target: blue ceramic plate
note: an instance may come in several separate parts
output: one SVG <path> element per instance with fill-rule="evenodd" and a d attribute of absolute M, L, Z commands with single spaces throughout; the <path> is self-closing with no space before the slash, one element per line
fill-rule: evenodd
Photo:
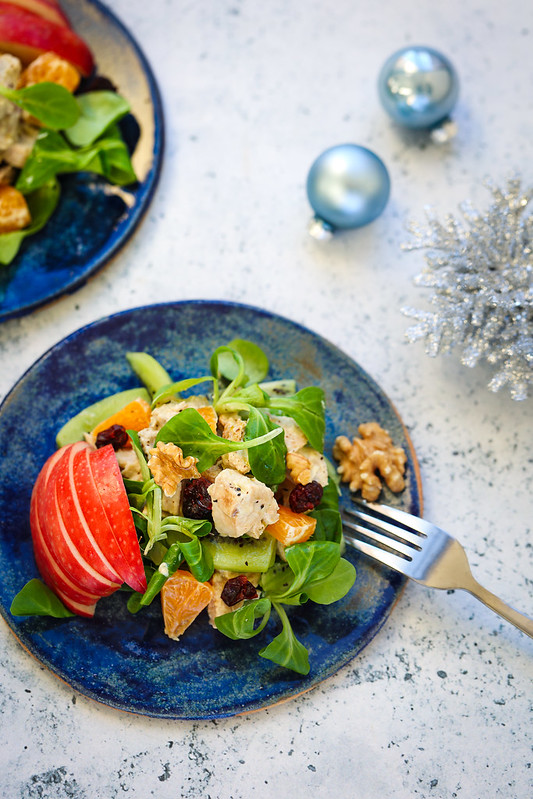
<path fill-rule="evenodd" d="M 263 310 L 232 303 L 195 301 L 138 308 L 103 319 L 65 338 L 35 363 L 12 390 L 0 408 L 0 503 L 3 519 L 0 536 L 0 607 L 7 623 L 23 645 L 45 665 L 82 694 L 114 707 L 150 716 L 178 719 L 208 719 L 257 710 L 307 691 L 354 658 L 382 627 L 401 592 L 405 579 L 372 563 L 349 549 L 347 554 L 359 573 L 353 590 L 342 600 L 330 606 L 310 605 L 288 609 L 296 635 L 310 651 L 311 672 L 304 678 L 256 655 L 259 649 L 279 631 L 273 618 L 261 636 L 247 641 L 231 641 L 209 626 L 206 613 L 201 615 L 176 644 L 164 635 L 161 612 L 158 601 L 135 617 L 126 610 L 127 595 L 121 591 L 98 603 L 95 619 L 13 618 L 8 611 L 13 597 L 27 581 L 36 575 L 28 519 L 31 488 L 43 463 L 55 448 L 55 436 L 59 427 L 82 408 L 110 394 L 139 384 L 123 355 L 129 350 L 147 350 L 159 359 L 175 380 L 205 374 L 213 349 L 237 337 L 258 341 L 270 357 L 272 379 L 294 377 L 299 387 L 315 383 L 325 388 L 327 403 L 326 453 L 330 453 L 336 434 L 356 434 L 358 423 L 377 419 L 408 452 L 407 487 L 398 498 L 385 492 L 384 500 L 419 514 L 421 499 L 417 463 L 406 430 L 390 402 L 370 377 L 337 348 L 307 329 Z"/>
<path fill-rule="evenodd" d="M 99 0 L 62 0 L 62 5 L 74 28 L 88 43 L 94 54 L 98 73 L 111 79 L 118 92 L 128 100 L 133 113 L 122 123 L 122 132 L 133 151 L 132 160 L 139 182 L 133 187 L 118 191 L 104 181 L 88 173 L 61 177 L 62 193 L 59 205 L 51 219 L 42 231 L 26 239 L 13 263 L 0 269 L 0 321 L 28 313 L 47 302 L 75 290 L 119 251 L 137 227 L 152 197 L 159 175 L 163 151 L 163 112 L 158 90 L 151 70 L 139 46 L 117 18 Z"/>

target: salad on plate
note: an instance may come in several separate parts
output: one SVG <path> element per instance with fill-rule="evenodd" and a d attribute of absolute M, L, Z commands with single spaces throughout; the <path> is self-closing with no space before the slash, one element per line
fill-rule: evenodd
<path fill-rule="evenodd" d="M 207 613 L 212 626 L 232 640 L 259 637 L 260 656 L 303 675 L 310 671 L 309 653 L 292 631 L 289 606 L 329 604 L 345 596 L 355 582 L 355 568 L 343 555 L 337 470 L 324 455 L 325 410 L 324 391 L 318 386 L 297 387 L 293 380 L 268 381 L 269 362 L 265 353 L 253 342 L 237 339 L 214 350 L 205 374 L 176 382 L 156 359 L 146 352 L 129 352 L 125 357 L 143 385 L 105 398 L 76 414 L 57 432 L 57 449 L 42 467 L 32 492 L 30 522 L 35 558 L 41 577 L 30 580 L 11 602 L 12 615 L 93 616 L 98 602 L 120 590 L 131 614 L 139 614 L 154 601 L 160 602 L 165 633 L 178 642 L 201 612 Z M 278 634 L 265 641 L 273 625 L 266 626 L 271 615 L 278 617 Z"/>
<path fill-rule="evenodd" d="M 61 195 L 60 175 L 85 171 L 94 174 L 117 187 L 135 183 L 137 179 L 131 163 L 129 149 L 121 133 L 120 122 L 130 111 L 129 103 L 116 92 L 108 80 L 97 76 L 93 55 L 87 44 L 71 27 L 67 17 L 56 0 L 12 0 L 0 3 L 0 263 L 6 265 L 14 260 L 25 238 L 41 231 L 55 211 Z"/>

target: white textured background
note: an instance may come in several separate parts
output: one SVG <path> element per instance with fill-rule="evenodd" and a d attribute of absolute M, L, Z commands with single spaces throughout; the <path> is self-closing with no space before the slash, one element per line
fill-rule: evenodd
<path fill-rule="evenodd" d="M 468 197 L 482 209 L 491 199 L 481 183 L 487 175 L 500 185 L 512 174 L 522 175 L 526 187 L 532 184 L 533 54 L 533 6 L 520 0 L 375 1 L 253 0 L 113 0 L 114 11 L 139 40 L 154 69 L 163 96 L 167 125 L 167 150 L 160 186 L 144 222 L 121 254 L 78 292 L 0 328 L 0 390 L 3 396 L 28 366 L 51 345 L 83 324 L 121 309 L 167 299 L 222 298 L 263 306 L 313 328 L 349 353 L 377 380 L 396 405 L 410 431 L 421 463 L 427 517 L 453 532 L 467 547 L 477 579 L 518 607 L 532 613 L 532 399 L 521 404 L 487 390 L 488 368 L 462 368 L 457 357 L 429 359 L 420 345 L 407 345 L 402 305 L 424 306 L 424 293 L 411 280 L 423 267 L 423 254 L 401 252 L 408 220 L 422 221 L 426 203 L 443 216 Z M 122 714 L 79 697 L 30 658 L 1 623 L 1 699 L 0 794 L 7 799 L 221 798 L 335 797 L 362 799 L 529 799 L 533 794 L 533 753 L 531 749 L 533 643 L 466 594 L 438 592 L 410 584 L 383 631 L 351 665 L 306 696 L 258 714 L 210 723 L 164 722 Z M 385 116 L 376 97 L 376 77 L 387 55 L 407 43 L 427 44 L 443 51 L 453 60 L 461 78 L 461 96 L 454 116 L 461 130 L 452 145 L 438 148 L 401 133 Z M 347 140 L 371 147 L 384 159 L 392 178 L 392 194 L 384 214 L 372 225 L 320 245 L 307 236 L 306 172 L 323 149 Z"/>

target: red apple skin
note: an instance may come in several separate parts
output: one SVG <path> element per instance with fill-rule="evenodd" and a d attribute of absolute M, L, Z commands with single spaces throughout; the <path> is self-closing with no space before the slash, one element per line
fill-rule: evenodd
<path fill-rule="evenodd" d="M 39 571 L 45 582 L 58 596 L 68 608 L 79 615 L 90 617 L 94 615 L 95 605 L 99 597 L 84 591 L 75 585 L 55 561 L 45 541 L 42 529 L 42 498 L 44 497 L 49 476 L 55 463 L 62 456 L 59 450 L 48 459 L 40 473 L 34 486 L 32 493 L 30 509 L 30 524 L 35 558 Z"/>
<path fill-rule="evenodd" d="M 9 0 L 10 4 L 18 6 L 25 10 L 35 14 L 49 21 L 61 26 L 70 27 L 68 18 L 59 6 L 49 0 Z"/>
<path fill-rule="evenodd" d="M 54 469 L 54 474 L 56 482 L 58 503 L 63 523 L 82 558 L 94 568 L 100 575 L 117 584 L 124 582 L 109 561 L 107 539 L 94 534 L 101 528 L 95 529 L 95 520 L 93 515 L 90 521 L 86 518 L 79 501 L 78 494 L 82 492 L 84 487 L 74 476 L 74 461 L 77 455 L 81 455 L 91 448 L 84 442 L 77 442 L 71 446 L 64 458 L 60 459 Z"/>
<path fill-rule="evenodd" d="M 100 596 L 106 596 L 117 590 L 119 584 L 108 579 L 96 571 L 85 559 L 79 551 L 77 540 L 79 530 L 67 530 L 61 514 L 61 498 L 58 491 L 58 476 L 64 467 L 63 462 L 67 458 L 71 445 L 62 448 L 62 455 L 54 464 L 48 480 L 42 502 L 43 511 L 42 522 L 42 529 L 45 540 L 55 560 L 75 584 L 87 592 L 96 594 Z"/>
<path fill-rule="evenodd" d="M 111 463 L 113 468 L 113 483 L 117 479 L 114 468 L 117 463 L 114 454 L 111 459 L 109 453 L 98 455 L 101 450 L 95 451 L 86 449 L 76 453 L 73 462 L 73 476 L 81 509 L 96 539 L 113 567 L 120 576 L 121 580 L 137 591 L 144 591 L 146 587 L 144 571 L 135 529 L 133 528 L 134 541 L 130 538 L 132 534 L 131 527 L 132 521 L 128 503 L 121 477 L 120 482 L 121 493 L 126 497 L 127 513 L 122 501 L 123 517 L 115 529 L 111 524 L 95 481 L 91 464 L 93 459 L 99 460 L 103 458 Z M 129 545 L 126 549 L 127 557 L 122 547 L 123 536 L 117 537 L 117 531 L 125 526 Z M 101 482 L 104 483 L 107 479 L 105 464 L 101 473 Z"/>
<path fill-rule="evenodd" d="M 0 2 L 0 50 L 10 53 L 20 58 L 23 63 L 27 64 L 41 54 L 45 52 L 51 51 L 72 64 L 86 77 L 90 75 L 94 68 L 94 59 L 88 46 L 75 32 L 65 25 L 59 25 L 9 2 Z"/>
<path fill-rule="evenodd" d="M 146 591 L 146 581 L 139 544 L 119 466 L 111 445 L 94 451 L 83 441 L 60 448 L 45 463 L 33 488 L 30 511 L 30 523 L 36 563 L 44 580 L 70 610 L 81 616 L 93 617 L 97 600 L 116 591 L 123 580 L 140 593 Z M 106 566 L 102 575 L 102 564 Z"/>
<path fill-rule="evenodd" d="M 127 578 L 123 576 L 128 585 L 138 592 L 144 592 L 147 586 L 140 548 L 133 519 L 119 466 L 112 445 L 107 445 L 99 449 L 91 452 L 89 456 L 90 469 L 108 521 L 121 551 L 129 568 Z"/>

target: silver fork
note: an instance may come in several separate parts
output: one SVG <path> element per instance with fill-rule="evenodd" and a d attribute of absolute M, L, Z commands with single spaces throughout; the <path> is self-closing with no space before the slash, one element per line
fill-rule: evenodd
<path fill-rule="evenodd" d="M 463 589 L 470 593 L 506 620 L 528 635 L 533 638 L 533 619 L 515 610 L 482 586 L 472 576 L 466 553 L 459 542 L 443 530 L 429 522 L 398 509 L 375 503 L 354 504 L 353 508 L 342 510 L 344 538 L 351 546 L 421 584 L 440 589 Z"/>

